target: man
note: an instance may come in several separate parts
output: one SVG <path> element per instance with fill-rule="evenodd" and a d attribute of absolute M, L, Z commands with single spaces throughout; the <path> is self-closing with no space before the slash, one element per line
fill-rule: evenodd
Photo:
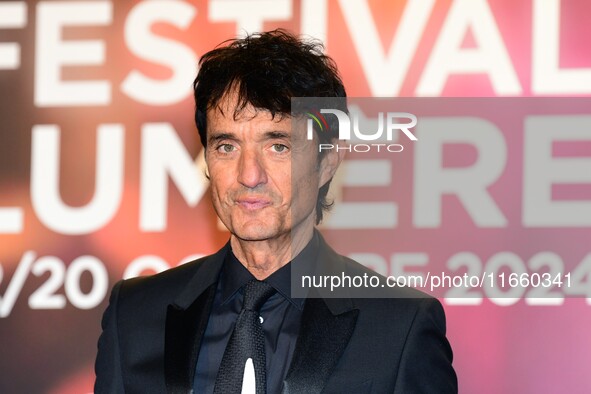
<path fill-rule="evenodd" d="M 96 365 L 96 393 L 239 393 L 244 388 L 259 393 L 457 393 L 451 349 L 445 337 L 445 317 L 439 301 L 408 288 L 386 289 L 383 294 L 386 298 L 358 298 L 345 292 L 336 297 L 320 289 L 310 290 L 306 298 L 291 297 L 294 272 L 340 272 L 358 276 L 372 272 L 357 263 L 335 253 L 314 228 L 327 208 L 327 188 L 342 158 L 342 151 L 319 152 L 312 146 L 323 140 L 336 143 L 337 132 L 317 133 L 312 142 L 304 139 L 305 117 L 291 113 L 291 97 L 339 97 L 344 104 L 345 90 L 331 59 L 321 53 L 319 47 L 279 30 L 233 41 L 204 55 L 194 85 L 196 104 L 195 120 L 204 147 L 214 209 L 231 234 L 229 242 L 217 253 L 154 276 L 119 282 L 112 291 L 109 308 L 105 312 Z"/>

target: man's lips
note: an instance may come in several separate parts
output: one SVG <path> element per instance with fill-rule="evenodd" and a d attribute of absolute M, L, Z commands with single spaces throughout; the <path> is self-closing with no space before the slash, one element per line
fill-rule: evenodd
<path fill-rule="evenodd" d="M 271 205 L 271 201 L 267 199 L 261 198 L 241 198 L 236 200 L 235 201 L 236 205 L 238 205 L 246 209 L 250 210 L 254 210 L 263 208 L 267 206 Z"/>

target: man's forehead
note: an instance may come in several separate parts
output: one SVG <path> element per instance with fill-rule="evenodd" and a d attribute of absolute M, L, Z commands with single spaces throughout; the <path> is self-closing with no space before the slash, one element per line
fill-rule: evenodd
<path fill-rule="evenodd" d="M 265 109 L 255 108 L 252 104 L 248 103 L 243 106 L 236 104 L 230 104 L 221 102 L 214 107 L 207 110 L 207 116 L 209 120 L 217 119 L 215 120 L 240 121 L 240 122 L 254 120 L 269 120 L 280 121 L 288 116 L 281 114 L 276 114 L 273 116 L 270 111 Z"/>
<path fill-rule="evenodd" d="M 208 109 L 206 114 L 209 119 L 216 118 L 224 118 L 235 121 L 247 121 L 254 118 L 280 119 L 282 116 L 278 113 L 274 118 L 269 110 L 254 107 L 250 102 L 242 102 L 239 98 L 238 94 L 234 91 L 229 91 L 222 96 L 215 104 Z"/>
<path fill-rule="evenodd" d="M 224 92 L 220 98 L 213 103 L 206 111 L 206 115 L 209 123 L 214 118 L 218 119 L 223 118 L 233 121 L 248 121 L 255 118 L 258 120 L 272 120 L 278 122 L 288 119 L 291 120 L 298 120 L 302 116 L 297 116 L 293 117 L 291 112 L 285 112 L 275 111 L 274 116 L 268 108 L 255 107 L 251 102 L 243 100 L 240 95 L 238 87 L 230 87 Z"/>
<path fill-rule="evenodd" d="M 213 131 L 211 126 L 222 125 L 226 125 L 238 123 L 272 123 L 272 128 L 278 128 L 288 130 L 293 126 L 291 114 L 277 113 L 273 114 L 267 109 L 256 108 L 249 103 L 243 107 L 239 105 L 236 102 L 232 103 L 227 101 L 207 110 L 208 131 Z"/>

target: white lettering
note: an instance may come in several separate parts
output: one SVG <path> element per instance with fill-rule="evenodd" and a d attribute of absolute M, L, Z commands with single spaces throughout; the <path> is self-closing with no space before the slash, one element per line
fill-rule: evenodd
<path fill-rule="evenodd" d="M 580 227 L 591 226 L 591 201 L 552 201 L 552 188 L 554 184 L 575 183 L 591 183 L 591 157 L 581 158 L 552 158 L 552 144 L 557 141 L 591 141 L 591 116 L 530 116 L 525 121 L 524 183 L 523 188 L 523 225 L 530 227 L 561 227 L 565 226 Z"/>
<path fill-rule="evenodd" d="M 328 9 L 327 0 L 301 0 L 301 26 L 300 33 L 305 36 L 313 37 L 323 43 L 326 50 L 327 44 L 327 33 Z"/>
<path fill-rule="evenodd" d="M 112 4 L 107 1 L 79 2 L 45 2 L 38 3 L 37 11 L 36 47 L 35 64 L 35 104 L 40 107 L 65 106 L 108 105 L 111 99 L 111 87 L 109 81 L 61 81 L 61 66 L 102 65 L 105 60 L 105 47 L 103 41 L 93 40 L 63 41 L 61 35 L 63 26 L 83 26 L 106 25 L 111 23 L 112 15 Z"/>
<path fill-rule="evenodd" d="M 460 200 L 475 223 L 481 227 L 506 227 L 507 220 L 486 189 L 499 178 L 505 166 L 507 154 L 506 146 L 502 134 L 495 125 L 483 119 L 471 118 L 433 118 L 422 118 L 416 129 L 423 141 L 415 145 L 413 222 L 416 227 L 437 227 L 441 225 L 442 208 L 441 203 L 443 194 L 454 194 Z M 443 146 L 448 143 L 460 143 L 473 145 L 478 153 L 476 163 L 469 167 L 457 168 L 443 168 Z"/>
<path fill-rule="evenodd" d="M 196 56 L 190 48 L 178 42 L 155 35 L 151 30 L 152 26 L 157 23 L 168 23 L 180 29 L 187 29 L 197 13 L 194 7 L 184 1 L 169 0 L 165 1 L 152 1 L 140 3 L 131 10 L 125 25 L 125 41 L 130 51 L 142 59 L 151 61 L 157 64 L 161 64 L 172 70 L 172 76 L 165 80 L 156 80 L 148 77 L 136 70 L 131 71 L 122 83 L 121 88 L 127 95 L 139 102 L 150 105 L 169 105 L 174 104 L 186 98 L 191 91 L 190 81 L 194 78 L 197 62 Z"/>
<path fill-rule="evenodd" d="M 236 22 L 236 33 L 240 36 L 251 33 L 260 32 L 264 30 L 263 22 L 268 21 L 284 21 L 292 18 L 292 0 L 251 0 L 247 1 L 239 0 L 210 0 L 209 5 L 209 20 L 213 22 Z"/>
<path fill-rule="evenodd" d="M 583 69 L 560 69 L 559 65 L 560 35 L 560 0 L 534 0 L 533 7 L 532 61 L 532 92 L 539 95 L 566 94 L 591 94 L 591 68 Z"/>
<path fill-rule="evenodd" d="M 398 95 L 409 69 L 411 63 L 432 11 L 435 0 L 409 0 L 401 17 L 398 29 L 386 55 L 381 45 L 381 41 L 373 18 L 367 0 L 339 0 L 340 7 L 343 13 L 346 25 L 351 34 L 352 40 L 368 82 L 372 96 L 385 97 Z"/>
<path fill-rule="evenodd" d="M 110 221 L 117 211 L 121 201 L 123 184 L 123 174 L 124 130 L 122 125 L 108 124 L 98 126 L 97 141 L 95 193 L 90 203 L 85 206 L 73 208 L 65 205 L 60 196 L 59 187 L 60 171 L 59 167 L 60 159 L 60 129 L 54 125 L 37 125 L 33 127 L 31 163 L 31 196 L 33 208 L 41 221 L 49 228 L 58 233 L 73 235 L 84 234 L 98 230 Z"/>
<path fill-rule="evenodd" d="M 451 74 L 458 73 L 483 73 L 489 75 L 494 91 L 500 95 L 514 95 L 521 94 L 522 90 L 490 8 L 486 0 L 454 0 L 418 85 L 416 91 L 418 96 L 437 96 L 442 94 L 446 81 Z M 461 49 L 462 41 L 470 29 L 478 46 L 477 48 Z"/>
<path fill-rule="evenodd" d="M 201 199 L 207 188 L 207 180 L 205 176 L 205 167 L 202 150 L 197 160 L 193 160 L 171 125 L 166 123 L 153 123 L 142 126 L 141 172 L 140 231 L 165 231 L 167 221 L 168 191 L 168 177 L 176 184 L 185 200 L 191 206 L 195 206 Z"/>
<path fill-rule="evenodd" d="M 0 29 L 4 28 L 8 28 L 12 29 L 25 27 L 27 23 L 27 4 L 24 2 L 6 2 L 0 3 Z M 6 43 L 0 43 L 0 69 L 18 69 L 20 66 L 20 45 L 14 42 Z"/>

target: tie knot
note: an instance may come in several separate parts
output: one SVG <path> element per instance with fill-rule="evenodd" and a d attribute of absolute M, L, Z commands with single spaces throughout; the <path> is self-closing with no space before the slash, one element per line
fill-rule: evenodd
<path fill-rule="evenodd" d="M 258 312 L 262 306 L 276 291 L 272 286 L 265 282 L 254 279 L 244 284 L 244 302 L 243 309 L 252 310 Z"/>

